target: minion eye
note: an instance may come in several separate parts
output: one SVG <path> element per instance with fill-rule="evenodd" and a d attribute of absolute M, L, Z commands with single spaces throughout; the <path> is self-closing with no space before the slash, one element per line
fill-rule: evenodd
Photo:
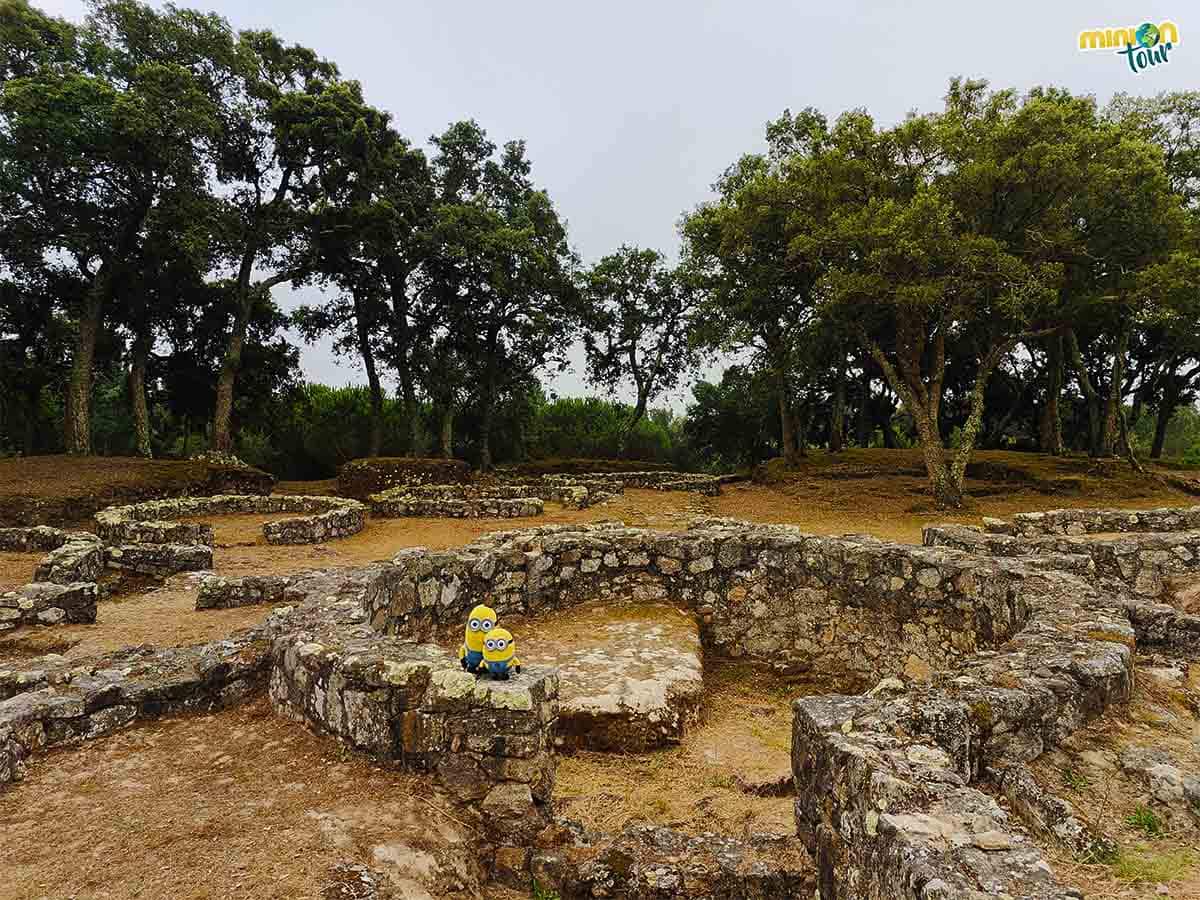
<path fill-rule="evenodd" d="M 485 619 L 481 622 L 481 626 L 484 631 L 488 631 L 493 628 L 494 624 L 491 620 Z"/>
<path fill-rule="evenodd" d="M 497 650 L 503 650 L 507 646 L 507 642 L 503 639 L 499 639 L 494 642 Z"/>
<path fill-rule="evenodd" d="M 480 621 L 477 619 L 471 619 L 469 622 L 469 626 L 471 630 L 476 631 L 480 630 Z"/>
<path fill-rule="evenodd" d="M 485 642 L 485 646 L 489 649 L 496 649 L 496 641 L 490 639 Z"/>

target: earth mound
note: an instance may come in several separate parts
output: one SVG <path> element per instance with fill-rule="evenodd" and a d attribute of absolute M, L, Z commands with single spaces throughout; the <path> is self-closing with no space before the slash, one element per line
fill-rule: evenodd
<path fill-rule="evenodd" d="M 35 526 L 80 523 L 106 507 L 154 499 L 221 494 L 269 494 L 275 481 L 273 475 L 253 467 L 224 464 L 202 459 L 186 460 L 151 460 L 142 458 L 52 455 L 0 459 L 0 525 Z"/>
<path fill-rule="evenodd" d="M 337 481 L 339 495 L 365 501 L 372 495 L 403 486 L 465 484 L 471 481 L 471 472 L 467 463 L 459 460 L 392 457 L 375 457 L 355 460 L 346 463 L 340 468 Z"/>

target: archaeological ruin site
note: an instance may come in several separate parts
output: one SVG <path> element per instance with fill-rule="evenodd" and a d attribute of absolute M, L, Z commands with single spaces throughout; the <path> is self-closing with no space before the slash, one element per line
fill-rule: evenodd
<path fill-rule="evenodd" d="M 208 713 L 214 730 L 234 708 L 267 701 L 272 714 L 429 791 L 471 837 L 445 849 L 407 889 L 352 853 L 326 877 L 322 897 L 441 896 L 449 869 L 464 895 L 501 888 L 564 897 L 783 897 L 866 900 L 1002 897 L 1059 900 L 1085 896 L 1047 860 L 1103 858 L 1112 842 L 1038 766 L 1084 728 L 1128 703 L 1142 681 L 1166 686 L 1197 721 L 1200 620 L 1193 604 L 1200 577 L 1200 508 L 1062 509 L 925 529 L 923 547 L 859 535 L 815 536 L 794 528 L 702 515 L 674 531 L 603 520 L 603 508 L 628 490 L 720 497 L 720 480 L 662 472 L 639 473 L 375 485 L 363 497 L 226 494 L 142 501 L 98 510 L 90 532 L 40 526 L 0 529 L 3 550 L 44 554 L 30 582 L 0 595 L 0 626 L 9 639 L 78 624 L 103 630 L 118 578 L 191 578 L 197 616 L 266 605 L 259 623 L 194 645 L 129 647 L 95 656 L 27 652 L 0 663 L 0 782 L 8 795 L 93 744 L 153 720 Z M 734 664 L 783 685 L 783 767 L 756 780 L 735 772 L 735 792 L 788 808 L 783 827 L 696 831 L 653 816 L 609 830 L 575 821 L 561 808 L 559 768 L 651 759 L 708 728 L 718 670 Z M 451 549 L 404 548 L 385 561 L 257 575 L 229 575 L 213 562 L 214 522 L 248 513 L 264 517 L 262 547 L 339 542 L 391 517 L 485 517 L 516 520 Z M 1143 781 L 1161 817 L 1193 830 L 1200 814 L 1200 785 L 1193 759 L 1162 743 L 1121 755 L 1123 772 Z M 517 637 L 524 670 L 501 682 L 464 671 L 455 651 L 468 611 L 486 603 Z M 595 522 L 538 524 L 548 502 L 567 510 L 597 505 Z M 726 722 L 729 742 L 756 729 L 753 708 Z"/>
<path fill-rule="evenodd" d="M 963 4 L 934 16 L 910 3 L 514 3 L 111 0 L 0 0 L 0 900 L 1200 900 L 1200 59 L 1187 4 L 1110 18 L 1102 3 Z"/>

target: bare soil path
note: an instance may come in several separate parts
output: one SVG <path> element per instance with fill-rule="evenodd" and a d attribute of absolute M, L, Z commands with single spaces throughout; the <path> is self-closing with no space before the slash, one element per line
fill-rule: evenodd
<path fill-rule="evenodd" d="M 0 845 L 4 847 L 0 900 L 95 898 L 154 900 L 318 900 L 335 864 L 359 862 L 386 873 L 400 896 L 416 900 L 475 894 L 465 888 L 474 881 L 470 823 L 425 781 L 375 764 L 274 714 L 264 698 L 245 706 L 218 714 L 170 719 L 140 726 L 85 745 L 34 757 L 27 779 L 7 789 L 0 807 Z"/>

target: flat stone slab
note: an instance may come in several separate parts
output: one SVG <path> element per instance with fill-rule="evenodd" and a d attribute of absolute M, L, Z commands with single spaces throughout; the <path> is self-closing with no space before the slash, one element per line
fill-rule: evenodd
<path fill-rule="evenodd" d="M 679 742 L 689 728 L 700 720 L 703 693 L 701 647 L 698 627 L 693 616 L 667 604 L 645 603 L 607 604 L 589 603 L 552 618 L 522 626 L 517 636 L 518 654 L 526 661 L 560 668 L 560 708 L 556 745 L 563 752 L 580 749 L 625 752 L 638 752 Z"/>

